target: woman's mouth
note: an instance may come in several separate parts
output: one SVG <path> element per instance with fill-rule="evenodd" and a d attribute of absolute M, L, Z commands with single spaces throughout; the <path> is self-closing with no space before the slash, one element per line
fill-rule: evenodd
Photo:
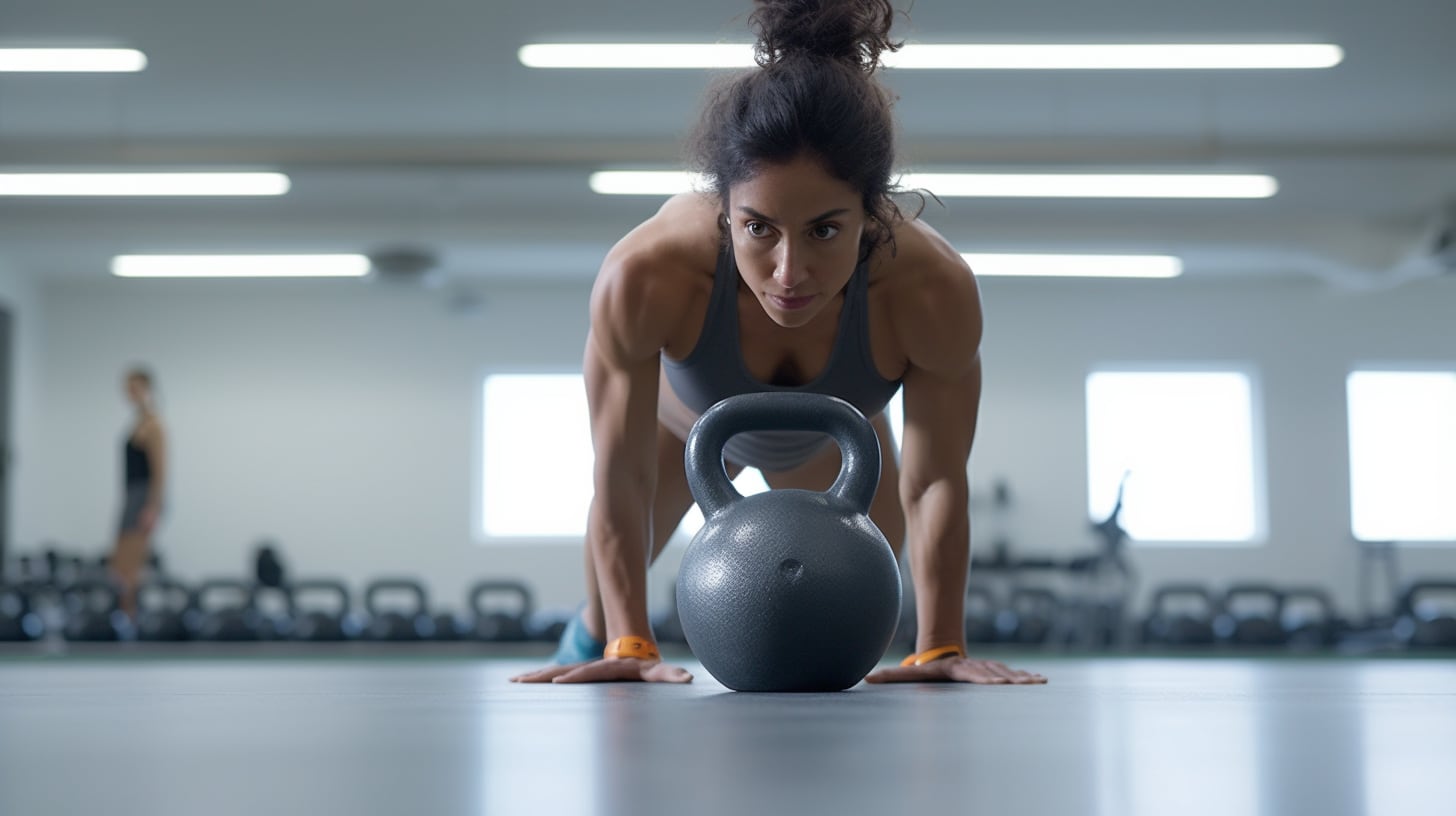
<path fill-rule="evenodd" d="M 772 294 L 768 296 L 770 301 L 777 307 L 786 311 L 793 311 L 802 309 L 810 305 L 814 299 L 813 295 L 807 296 L 781 296 Z"/>

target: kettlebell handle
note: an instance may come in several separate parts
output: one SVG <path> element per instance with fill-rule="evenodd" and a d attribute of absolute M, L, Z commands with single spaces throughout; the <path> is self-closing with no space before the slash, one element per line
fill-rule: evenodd
<path fill-rule="evenodd" d="M 858 409 L 844 400 L 827 395 L 797 392 L 760 392 L 729 397 L 710 407 L 695 423 L 687 439 L 685 455 L 686 472 L 692 492 L 706 519 L 743 497 L 728 478 L 723 457 L 724 446 L 734 434 L 751 431 L 817 431 L 827 433 L 837 442 L 842 454 L 841 471 L 826 493 L 850 505 L 859 513 L 867 514 L 878 486 L 880 475 L 880 449 L 878 437 L 870 423 Z"/>

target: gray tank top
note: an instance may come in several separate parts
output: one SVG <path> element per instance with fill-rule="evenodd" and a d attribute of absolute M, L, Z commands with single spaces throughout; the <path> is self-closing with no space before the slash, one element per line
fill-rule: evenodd
<path fill-rule="evenodd" d="M 845 399 L 869 418 L 881 412 L 900 386 L 900 382 L 884 379 L 873 364 L 869 340 L 868 313 L 868 262 L 859 263 L 846 287 L 835 342 L 823 372 L 802 386 L 783 386 L 760 382 L 751 375 L 743 361 L 740 346 L 737 291 L 740 278 L 730 245 L 719 254 L 713 289 L 699 338 L 691 353 L 681 361 L 662 356 L 665 378 L 681 402 L 698 415 L 722 399 L 738 394 L 771 391 L 793 391 L 826 394 Z M 793 431 L 763 431 L 734 435 L 725 446 L 724 456 L 732 462 L 769 471 L 789 470 L 809 460 L 831 439 L 823 433 Z"/>

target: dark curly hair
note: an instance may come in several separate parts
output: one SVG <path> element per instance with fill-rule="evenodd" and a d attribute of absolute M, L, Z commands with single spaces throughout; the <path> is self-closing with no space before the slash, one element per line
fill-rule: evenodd
<path fill-rule="evenodd" d="M 895 98 L 875 77 L 881 54 L 901 47 L 888 36 L 896 11 L 889 0 L 757 0 L 749 22 L 756 33 L 755 57 L 759 67 L 727 78 L 710 89 L 701 118 L 690 143 L 690 162 L 725 204 L 730 186 L 753 177 L 765 165 L 786 163 L 802 156 L 818 160 L 828 173 L 859 191 L 871 225 L 865 232 L 863 254 L 891 238 L 891 223 L 900 213 L 893 200 L 894 124 L 891 109 Z"/>

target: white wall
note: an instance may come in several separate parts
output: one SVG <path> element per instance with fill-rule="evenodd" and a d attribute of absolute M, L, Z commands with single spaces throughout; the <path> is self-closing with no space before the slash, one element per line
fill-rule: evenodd
<path fill-rule="evenodd" d="M 12 354 L 11 412 L 9 438 L 12 446 L 9 476 L 9 526 L 7 532 L 13 547 L 34 539 L 39 534 L 41 515 L 36 512 L 39 493 L 38 471 L 44 454 L 37 437 L 42 392 L 39 380 L 39 368 L 43 338 L 41 309 L 36 289 L 31 280 L 19 270 L 0 264 L 0 303 L 12 316 Z"/>
<path fill-rule="evenodd" d="M 1331 586 L 1347 611 L 1356 604 L 1357 560 L 1350 527 L 1345 376 L 1360 363 L 1435 362 L 1456 367 L 1456 276 L 1379 293 L 1354 294 L 1307 282 L 1086 281 L 1082 282 L 995 279 L 982 283 L 987 317 L 985 394 L 981 427 L 972 461 L 973 483 L 1008 478 L 1017 497 L 1007 522 L 1022 550 L 1068 551 L 1092 547 L 1087 521 L 1085 377 L 1096 366 L 1111 363 L 1228 363 L 1256 371 L 1267 471 L 1268 543 L 1258 547 L 1138 547 L 1134 553 L 1144 587 L 1170 580 L 1205 580 L 1218 586 L 1237 579 Z M 1408 577 L 1435 571 L 1456 578 L 1456 547 L 1409 549 L 1400 555 Z"/>
<path fill-rule="evenodd" d="M 452 605 L 476 576 L 519 575 L 532 581 L 545 605 L 572 605 L 581 595 L 580 548 L 561 544 L 481 545 L 472 542 L 473 450 L 480 379 L 487 371 L 578 370 L 585 329 L 587 286 L 498 287 L 478 315 L 448 315 L 435 295 L 365 285 L 110 283 L 51 287 L 44 292 L 43 467 L 33 530 L 99 552 L 114 525 L 121 442 L 128 418 L 118 382 L 127 363 L 144 360 L 157 371 L 173 441 L 174 490 L 162 542 L 177 571 L 189 576 L 239 573 L 258 537 L 277 536 L 297 573 L 336 572 L 355 584 L 388 571 L 421 576 Z M 1254 367 L 1260 374 L 1267 448 L 1270 541 L 1265 547 L 1160 549 L 1137 552 L 1145 583 L 1198 577 L 1218 583 L 1248 577 L 1333 586 L 1346 606 L 1353 604 L 1355 560 L 1348 525 L 1344 376 L 1352 363 L 1387 360 L 1456 362 L 1456 279 L 1419 283 L 1381 294 L 1345 295 L 1311 283 L 999 281 L 987 280 L 986 392 L 979 440 L 972 464 L 973 486 L 982 489 L 998 476 L 1010 480 L 1017 501 L 1006 521 L 1021 551 L 1069 552 L 1087 548 L 1084 376 L 1103 362 L 1231 362 Z M 1409 553 L 1408 570 L 1456 573 L 1456 550 Z M 659 599 L 675 569 L 675 552 L 652 577 Z"/>

